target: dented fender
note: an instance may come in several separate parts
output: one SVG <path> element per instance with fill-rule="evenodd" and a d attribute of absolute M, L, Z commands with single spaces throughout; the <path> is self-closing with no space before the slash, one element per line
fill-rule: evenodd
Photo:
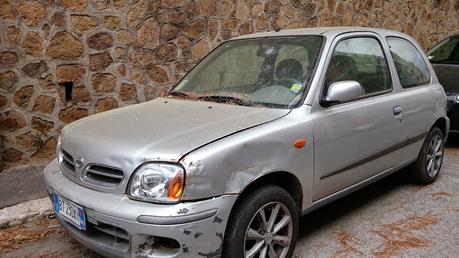
<path fill-rule="evenodd" d="M 313 146 L 312 127 L 308 117 L 309 106 L 304 106 L 294 110 L 285 117 L 251 128 L 207 145 L 189 154 L 181 160 L 182 165 L 186 168 L 187 172 L 186 184 L 183 199 L 188 200 L 204 198 L 226 194 L 239 194 L 252 182 L 268 174 L 275 172 L 288 172 L 295 176 L 302 185 L 304 199 L 303 206 L 309 206 L 311 202 L 313 178 Z M 295 147 L 294 142 L 299 139 L 306 139 L 305 147 L 299 148 Z"/>

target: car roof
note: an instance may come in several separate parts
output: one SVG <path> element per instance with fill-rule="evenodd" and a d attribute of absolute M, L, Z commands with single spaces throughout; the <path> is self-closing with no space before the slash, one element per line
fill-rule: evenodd
<path fill-rule="evenodd" d="M 444 39 L 453 38 L 458 38 L 459 36 L 459 32 L 458 34 L 454 34 L 447 37 Z"/>
<path fill-rule="evenodd" d="M 249 34 L 233 38 L 233 40 L 266 37 L 290 36 L 313 35 L 321 35 L 329 37 L 337 36 L 337 35 L 345 33 L 358 32 L 371 32 L 376 33 L 382 35 L 391 35 L 405 37 L 410 37 L 403 33 L 386 29 L 365 27 L 315 27 L 313 28 L 289 29 L 276 31 L 262 32 L 251 34 Z"/>

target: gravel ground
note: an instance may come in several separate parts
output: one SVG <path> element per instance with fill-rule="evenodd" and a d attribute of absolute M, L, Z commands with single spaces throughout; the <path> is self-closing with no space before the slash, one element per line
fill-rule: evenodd
<path fill-rule="evenodd" d="M 300 226 L 300 234 L 294 256 L 301 257 L 458 257 L 459 247 L 459 144 L 455 143 L 447 148 L 444 164 L 440 176 L 434 184 L 424 187 L 411 184 L 402 171 L 303 217 Z M 0 230 L 0 257 L 99 257 L 77 243 L 68 236 L 54 219 L 44 219 Z"/>

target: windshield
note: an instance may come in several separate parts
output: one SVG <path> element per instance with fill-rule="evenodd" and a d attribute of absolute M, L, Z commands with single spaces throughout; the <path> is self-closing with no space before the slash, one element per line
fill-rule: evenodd
<path fill-rule="evenodd" d="M 300 102 L 308 87 L 309 82 L 312 77 L 314 69 L 321 47 L 323 39 L 321 36 L 303 36 L 299 37 L 288 37 L 260 38 L 230 41 L 222 44 L 213 51 L 190 72 L 179 83 L 168 95 L 174 97 L 251 106 L 262 106 L 278 108 L 291 108 Z"/>

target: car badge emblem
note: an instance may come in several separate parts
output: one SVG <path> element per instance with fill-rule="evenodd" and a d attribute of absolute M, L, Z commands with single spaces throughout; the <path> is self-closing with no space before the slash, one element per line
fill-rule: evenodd
<path fill-rule="evenodd" d="M 82 157 L 78 157 L 75 161 L 75 165 L 77 168 L 81 168 L 82 167 L 84 163 L 84 159 Z"/>

